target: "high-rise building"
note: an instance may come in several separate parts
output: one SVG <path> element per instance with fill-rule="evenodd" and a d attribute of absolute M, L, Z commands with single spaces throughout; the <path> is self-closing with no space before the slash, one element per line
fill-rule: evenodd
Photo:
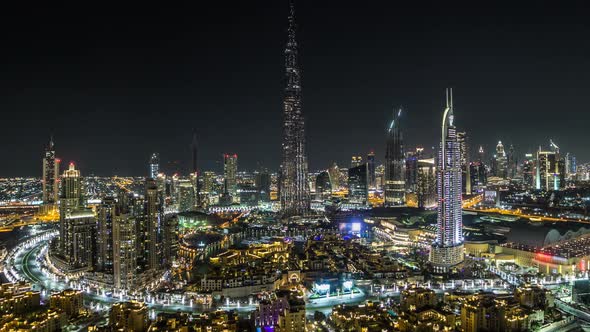
<path fill-rule="evenodd" d="M 159 173 L 159 154 L 157 153 L 153 153 L 150 158 L 148 170 L 149 172 L 149 178 L 156 179 L 156 178 Z"/>
<path fill-rule="evenodd" d="M 485 155 L 484 150 L 482 146 L 480 146 L 478 151 L 478 155 L 479 161 L 484 162 L 485 160 Z"/>
<path fill-rule="evenodd" d="M 310 209 L 310 193 L 308 181 L 308 168 L 305 137 L 305 123 L 302 111 L 301 88 L 301 74 L 298 62 L 298 47 L 295 34 L 296 34 L 295 12 L 294 3 L 291 1 L 289 18 L 288 41 L 285 49 L 286 79 L 286 85 L 283 104 L 284 118 L 283 128 L 282 159 L 279 178 L 279 194 L 281 210 L 283 216 L 306 215 Z"/>
<path fill-rule="evenodd" d="M 428 159 L 421 159 L 417 161 L 417 176 L 416 193 L 418 201 L 418 208 L 431 208 L 436 206 L 437 202 L 436 166 L 434 158 L 430 158 Z"/>
<path fill-rule="evenodd" d="M 438 155 L 437 180 L 438 208 L 437 219 L 437 231 L 436 238 L 431 248 L 430 259 L 437 271 L 444 272 L 449 268 L 462 262 L 464 258 L 464 250 L 462 228 L 461 157 L 460 148 L 454 123 L 454 117 L 452 95 L 452 89 L 447 89 L 446 107 L 442 119 L 442 131 L 441 142 Z"/>
<path fill-rule="evenodd" d="M 116 214 L 117 205 L 115 199 L 112 197 L 105 197 L 98 208 L 97 237 L 97 270 L 106 273 L 112 273 L 113 265 L 113 220 Z"/>
<path fill-rule="evenodd" d="M 565 174 L 567 179 L 572 179 L 570 178 L 576 177 L 575 176 L 577 172 L 577 165 L 576 158 L 573 154 L 569 153 L 566 153 L 565 160 Z"/>
<path fill-rule="evenodd" d="M 145 236 L 146 246 L 145 244 L 147 263 L 146 268 L 152 270 L 156 270 L 160 268 L 160 260 L 158 256 L 159 248 L 159 244 L 158 240 L 159 238 L 160 214 L 158 194 L 158 187 L 153 179 L 147 179 L 145 187 L 146 193 L 145 206 L 146 210 L 145 214 L 146 226 L 146 238 Z"/>
<path fill-rule="evenodd" d="M 233 198 L 231 199 L 237 200 L 237 188 L 238 190 L 237 181 L 237 176 L 238 160 L 237 154 L 224 154 L 224 181 L 226 188 L 226 192 Z"/>
<path fill-rule="evenodd" d="M 214 191 L 216 175 L 215 172 L 210 171 L 207 171 L 203 172 L 203 191 L 210 194 Z"/>
<path fill-rule="evenodd" d="M 333 191 L 337 191 L 341 189 L 342 182 L 341 181 L 341 175 L 340 170 L 335 161 L 330 168 L 328 170 L 330 177 L 331 186 Z"/>
<path fill-rule="evenodd" d="M 560 157 L 559 148 L 551 141 L 551 151 L 542 151 L 541 146 L 537 152 L 536 169 L 536 175 L 535 179 L 536 183 L 536 189 L 548 191 L 562 189 L 565 185 L 565 161 Z"/>
<path fill-rule="evenodd" d="M 416 192 L 418 183 L 418 172 L 419 162 L 422 158 L 423 148 L 418 147 L 415 151 L 410 151 L 406 153 L 405 164 L 405 185 L 407 190 L 411 192 Z"/>
<path fill-rule="evenodd" d="M 352 156 L 351 161 L 351 166 L 349 167 L 353 168 L 359 166 L 363 163 L 362 156 Z"/>
<path fill-rule="evenodd" d="M 93 243 L 92 234 L 93 230 L 87 228 L 88 224 L 94 223 L 94 215 L 91 210 L 87 212 L 84 196 L 84 188 L 80 172 L 72 162 L 62 176 L 61 195 L 60 195 L 59 252 L 62 258 L 65 259 L 66 268 L 75 268 L 76 263 L 85 266 L 89 266 L 90 262 L 83 260 L 87 257 L 83 252 L 91 249 L 89 243 Z M 92 257 L 92 251 L 89 256 Z M 83 248 L 78 246 L 85 246 Z"/>
<path fill-rule="evenodd" d="M 367 204 L 368 198 L 368 167 L 366 163 L 348 169 L 348 196 L 350 201 L 356 203 Z"/>
<path fill-rule="evenodd" d="M 524 161 L 522 167 L 523 179 L 523 183 L 525 187 L 530 188 L 535 188 L 535 161 L 532 153 L 526 153 Z"/>
<path fill-rule="evenodd" d="M 261 169 L 256 175 L 255 182 L 255 186 L 259 193 L 259 199 L 264 202 L 270 202 L 271 180 L 270 174 L 267 169 Z"/>
<path fill-rule="evenodd" d="M 462 192 L 465 194 L 470 195 L 472 190 L 471 191 L 470 161 L 469 154 L 468 137 L 466 132 L 457 132 L 457 140 L 459 144 L 460 149 L 460 153 L 462 176 Z"/>
<path fill-rule="evenodd" d="M 517 170 L 517 157 L 516 157 L 514 148 L 513 144 L 511 144 L 506 155 L 507 159 L 507 177 L 513 180 L 516 176 Z"/>
<path fill-rule="evenodd" d="M 405 162 L 402 130 L 400 121 L 402 110 L 393 112 L 393 118 L 387 130 L 387 137 L 385 157 L 385 173 L 384 196 L 384 205 L 388 207 L 405 205 Z"/>
<path fill-rule="evenodd" d="M 57 204 L 58 200 L 59 192 L 59 186 L 58 179 L 59 175 L 60 159 L 56 158 L 53 139 L 51 137 L 49 144 L 46 148 L 44 157 L 43 162 L 42 196 L 43 203 L 47 205 L 52 205 Z"/>
<path fill-rule="evenodd" d="M 330 173 L 327 171 L 323 171 L 318 174 L 316 178 L 316 183 L 315 187 L 316 197 L 317 200 L 322 200 L 326 199 L 330 197 L 332 192 L 332 187 L 330 179 Z"/>
<path fill-rule="evenodd" d="M 163 237 L 162 241 L 163 247 L 163 258 L 165 266 L 171 266 L 176 256 L 178 250 L 179 244 L 179 235 L 178 231 L 179 227 L 179 223 L 178 219 L 176 215 L 172 216 L 168 216 L 164 218 L 163 229 Z"/>
<path fill-rule="evenodd" d="M 369 177 L 369 188 L 375 189 L 376 187 L 376 174 L 375 155 L 374 151 L 370 151 L 367 155 L 367 162 Z"/>
<path fill-rule="evenodd" d="M 472 192 L 482 190 L 486 186 L 487 182 L 487 171 L 486 166 L 482 160 L 479 160 L 474 162 L 470 163 L 470 172 L 471 184 Z"/>
<path fill-rule="evenodd" d="M 504 147 L 501 141 L 499 141 L 496 147 L 496 153 L 494 156 L 494 176 L 504 179 L 508 177 L 508 170 L 507 172 L 508 163 L 507 158 Z"/>
<path fill-rule="evenodd" d="M 113 243 L 113 275 L 114 287 L 117 289 L 132 289 L 135 284 L 135 278 L 137 262 L 136 241 L 137 241 L 136 232 L 136 219 L 129 213 L 122 213 L 114 215 L 113 222 L 113 229 L 112 233 Z"/>

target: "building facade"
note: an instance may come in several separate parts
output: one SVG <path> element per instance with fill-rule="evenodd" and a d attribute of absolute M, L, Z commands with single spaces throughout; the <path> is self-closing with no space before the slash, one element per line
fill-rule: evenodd
<path fill-rule="evenodd" d="M 447 105 L 442 118 L 442 131 L 441 142 L 438 155 L 437 182 L 438 205 L 436 238 L 431 248 L 430 259 L 436 269 L 442 272 L 447 271 L 449 267 L 456 265 L 462 262 L 464 258 L 464 250 L 462 228 L 462 214 L 461 169 L 460 148 L 454 123 L 454 116 L 452 98 L 452 89 L 447 89 Z"/>
<path fill-rule="evenodd" d="M 405 205 L 405 164 L 403 138 L 400 120 L 402 111 L 401 109 L 394 111 L 393 118 L 387 130 L 387 137 L 385 159 L 385 173 L 384 196 L 384 204 L 386 207 L 401 206 Z"/>

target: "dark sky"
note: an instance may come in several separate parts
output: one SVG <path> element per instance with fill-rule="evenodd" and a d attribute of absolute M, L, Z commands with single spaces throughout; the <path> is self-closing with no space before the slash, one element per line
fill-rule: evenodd
<path fill-rule="evenodd" d="M 279 166 L 284 68 L 283 52 L 287 22 L 287 1 L 269 0 L 265 1 L 192 1 L 199 6 L 159 7 L 64 8 L 24 8 L 3 10 L 0 19 L 0 108 L 3 112 L 0 142 L 4 162 L 0 163 L 0 176 L 40 176 L 42 151 L 50 133 L 54 133 L 58 157 L 78 162 L 84 174 L 144 175 L 150 152 L 160 152 L 164 170 L 188 170 L 192 129 L 199 131 L 201 168 L 219 170 L 222 152 L 237 152 L 241 168 L 254 169 L 258 163 L 276 170 Z M 454 87 L 456 125 L 469 133 L 473 149 L 482 144 L 489 152 L 499 140 L 514 145 L 520 155 L 553 138 L 564 151 L 572 151 L 580 161 L 588 161 L 590 86 L 590 24 L 587 7 L 558 7 L 562 2 L 510 2 L 505 6 L 495 2 L 332 1 L 300 0 L 297 9 L 310 169 L 326 168 L 333 160 L 346 167 L 352 154 L 364 154 L 373 147 L 380 161 L 384 154 L 384 131 L 393 106 L 402 105 L 406 111 L 406 145 L 430 147 L 437 144 L 445 87 Z"/>

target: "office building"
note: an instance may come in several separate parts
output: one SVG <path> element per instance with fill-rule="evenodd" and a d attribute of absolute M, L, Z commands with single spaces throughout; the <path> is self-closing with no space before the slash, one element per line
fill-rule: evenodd
<path fill-rule="evenodd" d="M 113 279 L 114 287 L 120 290 L 124 289 L 128 290 L 133 289 L 137 263 L 136 240 L 137 242 L 136 231 L 136 219 L 129 213 L 122 213 L 114 216 L 113 221 L 113 230 L 112 234 L 113 240 Z"/>
<path fill-rule="evenodd" d="M 457 132 L 457 139 L 459 144 L 462 175 L 462 194 L 470 195 L 472 190 L 471 189 L 472 183 L 471 185 L 470 164 L 469 150 L 468 141 L 468 137 L 466 132 Z"/>
<path fill-rule="evenodd" d="M 195 199 L 194 186 L 192 181 L 184 179 L 177 182 L 177 188 L 178 196 L 177 200 L 178 204 L 178 212 L 184 212 L 194 210 L 195 206 Z"/>
<path fill-rule="evenodd" d="M 385 159 L 385 173 L 384 196 L 384 204 L 386 207 L 401 206 L 405 205 L 405 165 L 403 139 L 402 131 L 400 122 L 402 110 L 393 111 L 393 117 L 387 130 L 387 137 Z"/>
<path fill-rule="evenodd" d="M 368 168 L 366 163 L 348 169 L 348 189 L 349 191 L 348 196 L 350 201 L 353 202 L 363 204 L 367 204 L 368 198 Z"/>
<path fill-rule="evenodd" d="M 437 214 L 437 231 L 435 240 L 431 248 L 430 260 L 437 271 L 446 272 L 449 268 L 463 262 L 464 252 L 462 224 L 461 161 L 459 144 L 454 123 L 454 115 L 452 95 L 452 90 L 447 88 L 447 97 L 446 106 L 442 120 L 442 131 L 441 142 L 438 155 L 437 180 L 438 209 Z"/>
<path fill-rule="evenodd" d="M 321 200 L 330 199 L 332 192 L 332 187 L 331 183 L 330 174 L 327 170 L 319 173 L 316 178 L 316 183 L 315 187 L 316 199 Z"/>
<path fill-rule="evenodd" d="M 97 225 L 97 270 L 107 273 L 112 273 L 113 269 L 113 220 L 116 214 L 117 205 L 115 199 L 112 197 L 105 197 L 98 208 Z"/>
<path fill-rule="evenodd" d="M 46 149 L 42 165 L 43 172 L 42 177 L 42 196 L 43 204 L 50 205 L 57 204 L 59 193 L 59 183 L 58 179 L 59 175 L 60 159 L 56 158 L 53 139 L 51 137 L 49 144 Z"/>
<path fill-rule="evenodd" d="M 496 147 L 496 153 L 494 156 L 494 161 L 493 165 L 494 167 L 494 173 L 493 171 L 494 176 L 504 179 L 508 178 L 508 170 L 507 172 L 508 164 L 507 158 L 504 147 L 501 141 L 499 141 Z"/>
<path fill-rule="evenodd" d="M 238 190 L 237 181 L 237 176 L 238 160 L 237 154 L 224 154 L 224 180 L 225 186 L 226 191 L 232 198 L 237 200 L 237 188 Z"/>
<path fill-rule="evenodd" d="M 146 210 L 145 214 L 146 226 L 146 233 L 144 239 L 146 243 L 145 247 L 146 251 L 147 263 L 146 268 L 150 270 L 156 270 L 160 268 L 159 247 L 159 237 L 160 221 L 161 215 L 160 211 L 157 186 L 154 180 L 148 179 L 145 186 L 145 206 Z"/>
<path fill-rule="evenodd" d="M 375 155 L 374 151 L 370 151 L 367 156 L 367 164 L 369 176 L 369 188 L 374 189 L 376 188 L 376 170 L 375 159 Z"/>
<path fill-rule="evenodd" d="M 157 179 L 156 178 L 159 173 L 159 154 L 157 153 L 153 153 L 150 158 L 148 168 L 148 172 L 149 178 L 153 179 Z"/>
<path fill-rule="evenodd" d="M 255 182 L 255 186 L 259 193 L 259 197 L 260 201 L 265 202 L 270 202 L 271 182 L 271 175 L 267 169 L 261 169 L 256 175 Z"/>
<path fill-rule="evenodd" d="M 552 141 L 550 142 L 551 150 L 549 151 L 543 151 L 540 146 L 537 152 L 536 167 L 536 174 L 535 178 L 536 184 L 536 189 L 548 191 L 555 190 L 559 190 L 565 187 L 565 161 L 561 158 L 558 147 Z"/>

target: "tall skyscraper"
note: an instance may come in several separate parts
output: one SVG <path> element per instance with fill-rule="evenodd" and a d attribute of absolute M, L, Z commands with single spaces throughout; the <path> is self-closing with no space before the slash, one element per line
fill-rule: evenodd
<path fill-rule="evenodd" d="M 237 154 L 224 154 L 224 182 L 226 187 L 225 190 L 231 196 L 233 200 L 237 200 L 237 178 L 238 158 Z"/>
<path fill-rule="evenodd" d="M 367 162 L 369 177 L 369 188 L 375 189 L 376 187 L 376 181 L 375 166 L 376 168 L 375 161 L 375 155 L 374 151 L 370 151 L 367 156 Z"/>
<path fill-rule="evenodd" d="M 462 174 L 462 191 L 464 194 L 471 195 L 471 187 L 470 164 L 469 152 L 468 137 L 466 132 L 457 132 L 457 139 L 459 143 L 460 151 L 461 164 Z"/>
<path fill-rule="evenodd" d="M 504 147 L 501 141 L 499 141 L 496 147 L 496 153 L 494 157 L 494 175 L 504 179 L 508 177 L 508 162 Z"/>
<path fill-rule="evenodd" d="M 194 194 L 194 187 L 190 180 L 180 180 L 177 185 L 178 191 L 178 197 L 177 199 L 179 212 L 191 211 L 194 210 L 195 205 Z"/>
<path fill-rule="evenodd" d="M 350 201 L 356 203 L 367 204 L 368 198 L 368 167 L 366 163 L 364 163 L 357 166 L 348 169 L 348 196 Z"/>
<path fill-rule="evenodd" d="M 57 159 L 55 153 L 53 138 L 51 138 L 49 143 L 45 151 L 45 155 L 43 159 L 43 163 L 42 196 L 43 203 L 49 205 L 57 204 L 59 193 L 59 185 L 58 181 L 59 173 L 60 159 Z"/>
<path fill-rule="evenodd" d="M 112 273 L 113 265 L 113 219 L 115 218 L 117 206 L 115 199 L 112 197 L 105 197 L 98 208 L 97 237 L 97 270 L 108 273 Z"/>
<path fill-rule="evenodd" d="M 523 184 L 528 188 L 535 188 L 535 161 L 532 153 L 526 153 L 522 168 L 523 176 Z"/>
<path fill-rule="evenodd" d="M 136 234 L 136 221 L 130 213 L 122 213 L 115 216 L 113 220 L 113 229 L 112 233 L 113 243 L 113 275 L 114 287 L 118 289 L 131 289 L 134 285 L 136 270 L 136 243 L 137 239 Z"/>
<path fill-rule="evenodd" d="M 541 146 L 537 152 L 536 169 L 536 174 L 535 178 L 536 184 L 536 189 L 548 191 L 562 189 L 565 185 L 565 161 L 561 158 L 558 147 L 551 141 L 551 151 L 542 151 Z"/>
<path fill-rule="evenodd" d="M 145 206 L 146 210 L 145 214 L 146 222 L 146 238 L 145 236 L 146 246 L 145 244 L 147 263 L 146 268 L 152 270 L 159 269 L 160 265 L 158 252 L 159 246 L 158 240 L 159 238 L 160 214 L 158 194 L 158 187 L 153 179 L 148 179 L 146 182 L 146 195 Z"/>
<path fill-rule="evenodd" d="M 403 138 L 400 120 L 402 111 L 401 108 L 397 112 L 393 111 L 393 118 L 387 130 L 387 137 L 385 157 L 385 173 L 384 196 L 384 205 L 388 207 L 405 205 L 405 164 Z"/>
<path fill-rule="evenodd" d="M 150 158 L 148 171 L 149 169 L 149 178 L 156 179 L 156 178 L 159 173 L 159 154 L 157 153 L 153 153 Z"/>
<path fill-rule="evenodd" d="M 452 89 L 447 89 L 446 107 L 442 119 L 442 129 L 441 142 L 438 155 L 437 182 L 438 207 L 436 239 L 431 248 L 430 259 L 437 271 L 442 272 L 448 271 L 448 268 L 462 262 L 464 258 L 464 250 L 462 228 L 461 157 L 460 148 L 454 123 L 454 117 L 452 95 Z"/>
<path fill-rule="evenodd" d="M 305 136 L 305 125 L 302 110 L 300 69 L 298 63 L 298 47 L 295 34 L 296 30 L 294 2 L 290 1 L 290 9 L 288 35 L 288 41 L 285 49 L 286 71 L 286 85 L 283 104 L 284 118 L 283 128 L 282 159 L 279 178 L 279 192 L 281 211 L 284 216 L 306 215 L 310 208 L 310 193 L 308 181 L 308 169 Z"/>
<path fill-rule="evenodd" d="M 261 201 L 266 202 L 270 202 L 271 180 L 271 175 L 267 169 L 260 169 L 256 175 L 255 182 L 255 186 L 259 193 L 259 197 Z"/>
<path fill-rule="evenodd" d="M 76 170 L 74 163 L 70 163 L 68 170 L 65 171 L 62 177 L 62 184 L 60 202 L 60 220 L 59 263 L 63 269 L 72 270 L 83 270 L 92 268 L 96 262 L 95 251 L 96 221 L 92 209 L 86 207 L 86 201 L 84 197 L 84 189 L 82 180 L 79 170 Z"/>
<path fill-rule="evenodd" d="M 507 163 L 507 177 L 513 180 L 516 176 L 517 170 L 517 159 L 515 154 L 515 150 L 513 144 L 511 144 L 506 155 Z"/>

